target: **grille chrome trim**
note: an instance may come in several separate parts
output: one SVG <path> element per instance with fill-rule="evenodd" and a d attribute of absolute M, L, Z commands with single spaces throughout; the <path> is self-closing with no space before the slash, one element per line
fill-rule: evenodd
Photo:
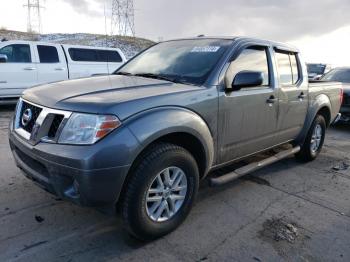
<path fill-rule="evenodd" d="M 29 141 L 30 143 L 35 144 L 41 141 L 51 143 L 57 143 L 58 137 L 58 132 L 57 133 L 55 138 L 49 139 L 47 137 L 48 130 L 42 130 L 45 126 L 45 121 L 49 114 L 54 115 L 63 115 L 64 117 L 58 130 L 58 131 L 62 130 L 63 126 L 70 117 L 72 112 L 68 111 L 53 109 L 35 104 L 20 97 L 16 110 L 14 125 L 14 129 L 17 134 L 23 138 Z M 23 102 L 27 103 L 31 105 L 42 109 L 42 110 L 35 122 L 32 132 L 30 133 L 23 129 L 20 124 L 21 118 L 21 110 L 23 106 Z"/>

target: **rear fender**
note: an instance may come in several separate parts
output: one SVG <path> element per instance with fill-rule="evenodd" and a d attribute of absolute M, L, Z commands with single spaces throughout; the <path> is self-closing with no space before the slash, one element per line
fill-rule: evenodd
<path fill-rule="evenodd" d="M 324 94 L 321 94 L 311 101 L 309 107 L 306 118 L 303 128 L 296 141 L 297 144 L 303 144 L 306 138 L 308 132 L 317 114 L 322 108 L 327 108 L 331 113 L 331 103 L 329 97 Z M 327 123 L 328 126 L 331 123 Z"/>

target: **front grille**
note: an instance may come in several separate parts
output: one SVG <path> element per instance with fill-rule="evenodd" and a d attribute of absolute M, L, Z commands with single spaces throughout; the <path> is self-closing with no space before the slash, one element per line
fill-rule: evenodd
<path fill-rule="evenodd" d="M 62 122 L 64 118 L 64 115 L 55 115 L 52 122 L 48 133 L 48 137 L 52 139 L 53 138 L 55 138 L 60 125 L 61 125 Z"/>
<path fill-rule="evenodd" d="M 33 104 L 22 99 L 21 98 L 18 104 L 16 113 L 14 126 L 16 133 L 25 139 L 29 141 L 30 144 L 34 145 L 42 141 L 52 143 L 57 143 L 57 141 L 61 127 L 64 123 L 71 116 L 72 112 L 61 110 L 54 109 Z"/>
<path fill-rule="evenodd" d="M 35 106 L 24 101 L 23 101 L 21 110 L 19 116 L 19 126 L 22 128 L 26 131 L 30 133 L 32 132 L 34 126 L 36 121 L 40 114 L 42 110 L 42 108 Z M 30 109 L 32 113 L 32 117 L 30 121 L 25 125 L 23 125 L 22 120 L 23 113 L 28 109 Z"/>

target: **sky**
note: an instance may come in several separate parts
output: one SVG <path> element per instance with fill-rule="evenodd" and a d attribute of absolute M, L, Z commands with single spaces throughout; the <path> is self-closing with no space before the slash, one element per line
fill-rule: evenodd
<path fill-rule="evenodd" d="M 348 46 L 350 40 L 350 0 L 344 0 L 192 0 L 134 0 L 135 12 L 135 27 L 137 36 L 157 41 L 161 39 L 167 40 L 175 38 L 196 36 L 200 34 L 211 35 L 235 36 L 239 35 L 256 37 L 291 43 L 298 47 L 301 51 L 305 60 L 309 62 L 321 62 L 330 63 L 336 66 L 350 65 L 350 52 Z M 74 33 L 80 32 L 105 34 L 110 32 L 111 0 L 42 0 L 45 7 L 42 11 L 43 33 Z M 0 26 L 8 29 L 26 31 L 27 16 L 26 10 L 23 6 L 27 0 L 0 0 L 1 6 Z M 105 20 L 104 12 L 107 16 L 107 24 Z"/>

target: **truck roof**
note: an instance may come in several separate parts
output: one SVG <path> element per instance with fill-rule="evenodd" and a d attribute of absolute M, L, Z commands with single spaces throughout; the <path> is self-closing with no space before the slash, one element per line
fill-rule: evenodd
<path fill-rule="evenodd" d="M 26 44 L 33 43 L 41 45 L 57 45 L 65 47 L 83 48 L 86 49 L 97 49 L 95 48 L 106 50 L 116 50 L 120 52 L 123 52 L 118 48 L 107 47 L 97 46 L 88 46 L 82 45 L 66 44 L 54 43 L 50 42 L 38 41 L 20 40 L 6 40 L 1 42 L 0 41 L 0 46 L 11 44 Z"/>
<path fill-rule="evenodd" d="M 263 39 L 259 38 L 242 36 L 204 36 L 200 35 L 202 36 L 185 38 L 175 39 L 170 40 L 168 41 L 185 40 L 190 40 L 211 39 L 219 39 L 236 41 L 245 42 L 257 42 L 261 44 L 270 45 L 275 47 L 278 49 L 286 50 L 294 52 L 299 52 L 298 48 L 292 45 L 280 42 Z"/>

